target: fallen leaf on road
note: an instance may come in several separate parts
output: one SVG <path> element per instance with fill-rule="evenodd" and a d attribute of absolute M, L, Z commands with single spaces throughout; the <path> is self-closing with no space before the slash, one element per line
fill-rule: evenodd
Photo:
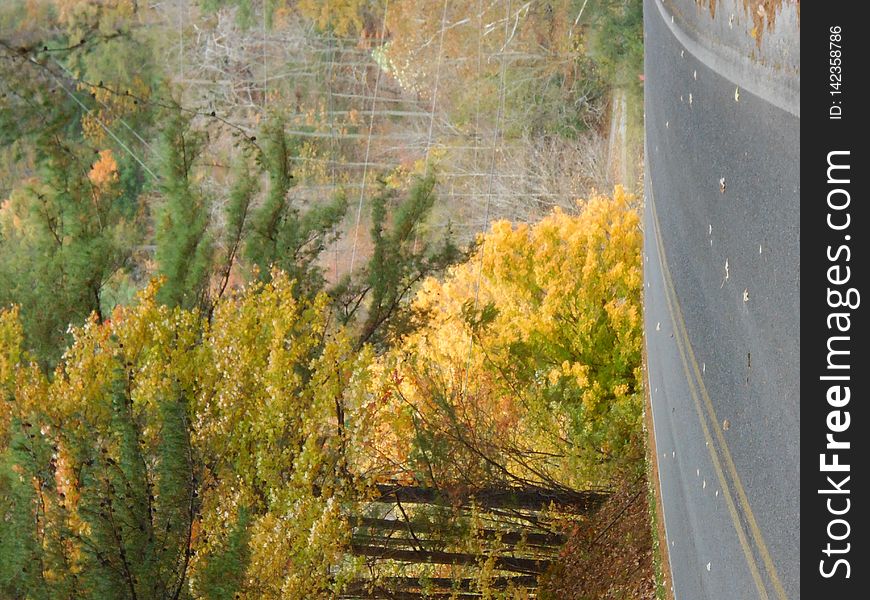
<path fill-rule="evenodd" d="M 743 295 L 743 301 L 744 303 L 748 302 L 749 299 L 748 288 L 744 290 Z"/>
<path fill-rule="evenodd" d="M 734 97 L 735 101 L 739 101 L 739 96 L 740 96 L 739 92 L 739 88 L 738 86 L 735 90 Z"/>
<path fill-rule="evenodd" d="M 730 429 L 730 422 L 728 419 L 724 419 L 723 422 L 722 427 L 724 431 L 726 431 Z"/>
<path fill-rule="evenodd" d="M 724 193 L 726 189 L 726 182 L 724 177 L 721 177 L 719 181 L 720 193 Z"/>
<path fill-rule="evenodd" d="M 711 562 L 708 562 L 706 565 L 706 569 L 708 572 L 711 571 Z"/>

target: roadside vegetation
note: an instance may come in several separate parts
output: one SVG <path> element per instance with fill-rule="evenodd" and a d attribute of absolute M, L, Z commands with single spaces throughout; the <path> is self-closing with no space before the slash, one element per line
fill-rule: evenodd
<path fill-rule="evenodd" d="M 643 407 L 640 230 L 636 181 L 620 182 L 608 164 L 612 90 L 629 95 L 629 133 L 642 92 L 640 1 L 438 2 L 438 9 L 409 0 L 344 2 L 224 0 L 148 5 L 130 0 L 48 0 L 3 4 L 0 15 L 0 596 L 11 598 L 652 598 L 654 557 L 647 501 Z"/>

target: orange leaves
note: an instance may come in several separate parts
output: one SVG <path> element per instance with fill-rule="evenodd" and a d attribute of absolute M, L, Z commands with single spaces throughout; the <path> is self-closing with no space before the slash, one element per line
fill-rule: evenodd
<path fill-rule="evenodd" d="M 99 188 L 105 188 L 119 181 L 118 166 L 111 149 L 106 149 L 99 152 L 99 159 L 93 164 L 91 169 L 88 174 L 88 178 L 93 184 Z"/>

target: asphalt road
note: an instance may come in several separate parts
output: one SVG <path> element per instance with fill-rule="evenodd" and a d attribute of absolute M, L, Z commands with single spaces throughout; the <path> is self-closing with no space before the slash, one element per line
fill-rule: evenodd
<path fill-rule="evenodd" d="M 773 77 L 769 89 L 753 64 L 757 54 L 743 62 L 731 60 L 725 69 L 680 32 L 681 25 L 703 37 L 703 22 L 670 21 L 676 1 L 645 0 L 645 106 L 647 167 L 644 222 L 645 320 L 649 381 L 665 522 L 675 597 L 679 600 L 771 598 L 799 599 L 799 500 L 800 178 L 799 105 Z M 779 37 L 779 52 L 797 41 Z M 729 18 L 720 7 L 716 19 Z"/>

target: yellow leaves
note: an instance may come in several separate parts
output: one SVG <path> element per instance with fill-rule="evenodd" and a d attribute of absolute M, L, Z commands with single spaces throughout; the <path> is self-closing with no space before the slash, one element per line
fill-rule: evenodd
<path fill-rule="evenodd" d="M 320 29 L 331 27 L 337 36 L 344 37 L 360 32 L 363 25 L 362 10 L 365 6 L 365 0 L 333 0 L 327 3 L 317 0 L 299 0 L 297 7 L 301 13 L 315 22 Z"/>
<path fill-rule="evenodd" d="M 192 563 L 193 572 L 207 564 L 209 552 L 218 552 L 228 535 L 227 523 L 236 523 L 243 508 L 251 513 L 250 558 L 241 595 L 247 598 L 329 598 L 327 581 L 349 576 L 344 572 L 359 565 L 343 558 L 350 532 L 343 509 L 366 489 L 366 481 L 355 477 L 364 445 L 371 441 L 383 402 L 371 349 L 355 350 L 353 340 L 343 331 L 328 327 L 329 301 L 324 295 L 305 301 L 293 296 L 294 281 L 276 271 L 269 283 L 256 283 L 218 302 L 210 325 L 200 312 L 167 308 L 155 300 L 161 281 L 152 282 L 130 307 L 118 307 L 102 324 L 94 318 L 72 331 L 73 340 L 51 382 L 25 363 L 17 309 L 0 311 L 0 395 L 8 388 L 15 402 L 0 402 L 0 408 L 11 406 L 18 417 L 37 410 L 48 425 L 43 434 L 55 440 L 54 497 L 66 496 L 66 526 L 86 537 L 89 521 L 76 514 L 86 495 L 78 456 L 64 445 L 66 439 L 97 446 L 97 456 L 122 464 L 125 444 L 118 431 L 119 395 L 130 398 L 131 421 L 137 423 L 136 441 L 159 465 L 161 444 L 166 443 L 166 410 L 180 402 L 195 456 L 206 460 L 197 466 L 202 513 L 191 538 L 197 554 Z M 0 441 L 5 441 L 11 414 L 0 412 Z M 57 503 L 49 505 L 52 515 L 61 513 Z"/>
<path fill-rule="evenodd" d="M 566 452 L 553 440 L 573 436 L 577 448 L 616 449 L 625 444 L 636 421 L 631 416 L 639 410 L 637 400 L 641 343 L 641 234 L 634 198 L 618 186 L 611 197 L 596 196 L 578 204 L 578 214 L 557 210 L 535 225 L 494 222 L 488 232 L 478 238 L 478 249 L 466 263 L 453 267 L 444 281 L 425 280 L 414 300 L 414 307 L 430 316 L 427 325 L 406 337 L 393 363 L 399 375 L 395 391 L 402 399 L 394 408 L 417 411 L 419 419 L 436 424 L 446 410 L 490 443 Z M 472 331 L 468 315 L 492 305 L 494 317 Z M 566 458 L 565 463 L 577 464 L 585 460 L 581 455 Z M 520 464 L 512 466 L 516 474 L 529 475 Z M 443 405 L 434 404 L 432 398 L 441 396 Z"/>
<path fill-rule="evenodd" d="M 5 385 L 11 381 L 22 358 L 23 329 L 19 317 L 19 311 L 16 306 L 9 309 L 0 309 L 0 385 Z"/>
<path fill-rule="evenodd" d="M 559 381 L 563 375 L 563 371 L 559 369 L 551 369 L 548 375 L 548 380 L 551 386 L 555 386 Z"/>
<path fill-rule="evenodd" d="M 572 378 L 579 389 L 584 389 L 588 387 L 589 381 L 590 367 L 580 362 L 574 362 L 564 361 L 562 365 L 562 373 L 564 376 Z"/>
<path fill-rule="evenodd" d="M 557 210 L 533 227 L 523 224 L 514 227 L 506 221 L 495 222 L 474 257 L 466 264 L 454 269 L 450 282 L 444 285 L 442 291 L 464 292 L 468 287 L 481 288 L 481 301 L 498 300 L 502 323 L 520 332 L 542 327 L 549 331 L 558 326 L 559 320 L 595 298 L 610 301 L 626 300 L 632 295 L 630 305 L 639 300 L 641 274 L 639 252 L 641 240 L 637 213 L 628 206 L 632 199 L 618 186 L 612 199 L 599 195 L 582 204 L 579 215 L 573 216 Z M 632 313 L 628 307 L 612 311 L 612 316 L 621 318 Z M 426 304 L 434 289 L 432 283 L 421 295 L 421 303 Z"/>
<path fill-rule="evenodd" d="M 17 306 L 10 309 L 0 309 L 0 404 L 0 443 L 4 440 L 9 427 L 10 413 L 10 408 L 6 399 L 12 395 L 13 387 L 22 357 L 23 330 L 20 322 Z"/>

